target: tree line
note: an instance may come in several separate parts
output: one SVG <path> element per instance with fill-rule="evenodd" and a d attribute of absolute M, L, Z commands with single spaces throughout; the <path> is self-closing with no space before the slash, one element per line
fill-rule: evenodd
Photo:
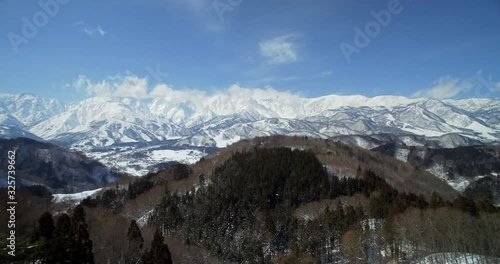
<path fill-rule="evenodd" d="M 403 213 L 410 208 L 421 210 L 444 207 L 455 208 L 475 218 L 481 212 L 497 212 L 496 208 L 489 202 L 477 203 L 465 197 L 460 197 L 453 202 L 445 202 L 434 193 L 431 201 L 427 201 L 421 196 L 399 192 L 372 171 L 358 169 L 357 178 L 341 178 L 328 174 L 312 152 L 293 150 L 286 148 L 273 148 L 233 153 L 231 158 L 213 171 L 210 185 L 199 184 L 199 188 L 186 193 L 170 193 L 167 189 L 162 200 L 155 208 L 149 219 L 150 225 L 159 227 L 162 232 L 208 249 L 215 255 L 225 260 L 237 262 L 245 261 L 270 262 L 280 253 L 289 252 L 295 257 L 310 256 L 326 263 L 346 258 L 372 260 L 380 256 L 380 250 L 383 244 L 393 256 L 400 256 L 401 248 L 396 246 L 396 241 L 390 228 L 391 219 Z M 338 203 L 335 208 L 328 208 L 316 219 L 301 222 L 292 214 L 299 206 L 315 201 L 332 200 L 342 196 L 351 196 L 361 193 L 369 201 L 368 206 L 355 206 Z M 375 227 L 366 227 L 362 223 L 369 220 L 377 224 L 377 229 L 385 230 L 387 236 L 375 235 L 369 240 L 362 240 L 360 235 L 372 232 Z M 356 251 L 361 244 L 365 250 L 363 255 Z"/>

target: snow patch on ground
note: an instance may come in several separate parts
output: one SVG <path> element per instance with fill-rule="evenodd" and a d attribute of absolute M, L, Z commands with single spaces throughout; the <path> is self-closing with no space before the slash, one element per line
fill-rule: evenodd
<path fill-rule="evenodd" d="M 480 175 L 469 177 L 465 177 L 460 175 L 456 175 L 452 178 L 449 177 L 448 174 L 443 166 L 439 164 L 434 164 L 433 166 L 426 170 L 441 179 L 447 182 L 451 187 L 460 192 L 464 192 L 467 187 L 472 183 L 477 181 L 489 175 Z M 498 173 L 491 173 L 492 176 L 498 176 Z"/>
<path fill-rule="evenodd" d="M 55 203 L 68 202 L 73 202 L 71 203 L 77 204 L 89 196 L 91 196 L 98 192 L 102 190 L 102 188 L 101 188 L 93 190 L 70 194 L 54 194 L 52 195 L 54 204 Z"/>
<path fill-rule="evenodd" d="M 354 144 L 362 148 L 367 149 L 370 147 L 371 147 L 371 143 L 370 143 L 363 139 L 359 137 L 354 137 L 355 141 L 355 143 Z"/>
<path fill-rule="evenodd" d="M 461 176 L 456 176 L 452 178 L 449 177 L 448 174 L 443 166 L 439 164 L 434 164 L 433 166 L 426 170 L 428 171 L 439 178 L 447 182 L 451 187 L 460 192 L 463 192 L 471 182 L 470 178 L 466 178 Z"/>
<path fill-rule="evenodd" d="M 154 209 L 151 209 L 142 216 L 136 221 L 139 227 L 142 227 L 146 225 L 150 215 L 152 214 Z"/>
<path fill-rule="evenodd" d="M 350 178 L 355 178 L 356 176 L 356 171 L 353 170 L 349 168 L 347 168 L 336 166 L 326 165 L 328 166 L 325 166 L 327 170 L 327 173 L 331 175 L 335 175 L 337 177 L 341 179 L 345 177 Z"/>
<path fill-rule="evenodd" d="M 294 150 L 300 150 L 302 151 L 306 149 L 306 148 L 305 146 L 295 145 L 293 146 L 288 147 L 293 151 Z"/>
<path fill-rule="evenodd" d="M 216 146 L 219 148 L 224 148 L 240 140 L 242 138 L 239 136 L 235 136 L 232 138 L 226 138 L 225 134 L 224 133 L 220 133 L 220 134 L 212 138 L 216 142 Z"/>
<path fill-rule="evenodd" d="M 479 255 L 462 253 L 458 252 L 451 252 L 449 253 L 439 253 L 430 255 L 419 261 L 418 264 L 433 264 L 437 263 L 448 264 L 470 264 L 491 263 L 500 263 L 500 258 L 490 258 L 485 256 Z"/>
<path fill-rule="evenodd" d="M 203 155 L 203 153 L 197 150 L 194 150 L 186 149 L 184 150 L 155 150 L 151 151 L 151 153 L 150 158 L 157 161 L 163 162 L 167 160 L 168 161 L 175 161 L 187 164 L 193 164 L 200 160 Z"/>
<path fill-rule="evenodd" d="M 424 144 L 417 142 L 412 138 L 410 137 L 402 137 L 401 139 L 405 145 L 410 146 L 423 146 Z"/>
<path fill-rule="evenodd" d="M 397 148 L 395 151 L 394 156 L 397 159 L 404 162 L 407 162 L 409 153 L 410 153 L 410 150 L 408 149 Z"/>
<path fill-rule="evenodd" d="M 316 217 L 315 215 L 308 213 L 306 213 L 299 216 L 303 221 L 311 221 L 315 219 Z"/>
<path fill-rule="evenodd" d="M 156 146 L 134 147 L 136 146 L 114 147 L 98 151 L 86 151 L 85 154 L 90 157 L 99 161 L 108 167 L 114 168 L 120 171 L 133 176 L 142 176 L 152 171 L 152 167 L 161 163 L 174 161 L 186 164 L 194 164 L 206 155 L 205 152 L 198 149 L 169 149 L 167 148 L 163 149 L 157 145 Z"/>
<path fill-rule="evenodd" d="M 360 223 L 363 230 L 364 231 L 370 230 L 374 231 L 380 229 L 383 223 L 383 221 L 379 219 L 372 218 L 361 221 Z"/>

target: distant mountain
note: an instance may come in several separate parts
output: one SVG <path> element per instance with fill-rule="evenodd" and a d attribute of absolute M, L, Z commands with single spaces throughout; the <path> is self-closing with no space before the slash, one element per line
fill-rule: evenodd
<path fill-rule="evenodd" d="M 59 113 L 65 110 L 65 105 L 57 100 L 51 99 L 44 99 L 31 94 L 24 93 L 17 95 L 10 95 L 0 94 L 0 138 L 11 138 L 24 137 L 42 141 L 42 138 L 30 132 L 29 133 L 29 128 L 42 121 L 46 120 Z"/>
<path fill-rule="evenodd" d="M 112 171 L 97 161 L 89 159 L 79 152 L 67 150 L 54 145 L 25 138 L 17 138 L 15 139 L 0 139 L 0 152 L 5 154 L 0 157 L 0 164 L 7 164 L 7 152 L 12 150 L 15 151 L 15 159 L 16 185 L 44 185 L 55 192 L 72 192 L 83 191 L 98 188 L 114 181 L 119 177 L 118 173 Z M 4 165 L 0 170 L 3 175 L 7 175 L 7 165 Z M 5 185 L 6 181 L 1 184 Z"/>
<path fill-rule="evenodd" d="M 409 163 L 414 166 L 427 171 L 445 181 L 456 190 L 465 195 L 475 198 L 487 198 L 500 205 L 500 146 L 466 146 L 454 148 L 430 148 L 423 146 L 418 147 L 402 145 L 399 143 L 389 143 L 375 148 L 373 150 Z"/>
<path fill-rule="evenodd" d="M 254 95 L 238 98 L 223 94 L 207 97 L 203 100 L 178 102 L 170 98 L 139 100 L 127 98 L 90 98 L 68 105 L 64 105 L 54 100 L 46 100 L 31 95 L 24 94 L 13 96 L 0 96 L 0 109 L 3 116 L 3 126 L 33 134 L 45 140 L 82 149 L 130 143 L 157 142 L 173 139 L 178 140 L 177 145 L 217 147 L 223 147 L 240 139 L 273 135 L 298 135 L 325 138 L 357 135 L 351 140 L 360 141 L 358 145 L 369 148 L 381 145 L 370 142 L 363 143 L 366 135 L 376 139 L 378 134 L 390 134 L 400 138 L 415 137 L 418 144 L 435 144 L 447 147 L 453 147 L 481 143 L 500 142 L 500 99 L 439 100 L 422 98 L 412 99 L 396 96 L 382 96 L 371 98 L 360 96 L 346 96 L 330 95 L 312 99 L 278 95 Z M 0 134 L 8 138 L 7 131 Z M 425 142 L 424 138 L 429 139 L 433 142 Z"/>
<path fill-rule="evenodd" d="M 137 142 L 147 142 L 162 141 L 172 137 L 178 137 L 186 133 L 185 129 L 167 121 L 163 121 L 149 111 L 148 105 L 138 100 L 126 99 L 96 98 L 87 99 L 81 102 L 68 106 L 66 111 L 60 113 L 30 128 L 30 131 L 46 139 L 62 144 L 85 146 L 89 147 L 100 146 L 107 146 L 115 144 Z"/>
<path fill-rule="evenodd" d="M 9 139 L 11 138 L 24 137 L 33 139 L 38 140 L 42 140 L 42 139 L 35 135 L 31 133 L 26 131 L 26 126 L 16 118 L 13 116 L 9 114 L 0 114 L 0 133 L 1 137 Z"/>
<path fill-rule="evenodd" d="M 32 94 L 24 93 L 17 95 L 0 95 L 0 113 L 9 114 L 14 117 L 27 127 L 33 126 L 42 121 L 44 121 L 65 110 L 66 106 L 61 102 L 54 99 L 45 99 Z"/>
<path fill-rule="evenodd" d="M 455 133 L 446 134 L 442 136 L 432 137 L 410 134 L 391 134 L 381 133 L 383 134 L 361 135 L 345 135 L 332 137 L 333 140 L 339 141 L 347 144 L 354 145 L 367 149 L 371 149 L 388 144 L 391 145 L 398 144 L 396 145 L 413 146 L 424 146 L 432 148 L 450 148 L 479 145 L 483 144 L 481 141 L 474 139 Z"/>

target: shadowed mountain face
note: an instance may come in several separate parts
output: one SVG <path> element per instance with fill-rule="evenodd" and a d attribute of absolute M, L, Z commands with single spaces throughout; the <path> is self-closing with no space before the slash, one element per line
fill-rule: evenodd
<path fill-rule="evenodd" d="M 453 148 L 444 148 L 438 149 L 423 147 L 408 146 L 395 143 L 389 143 L 373 149 L 373 150 L 409 163 L 423 170 L 426 170 L 445 181 L 458 191 L 472 198 L 487 198 L 492 200 L 496 204 L 500 204 L 500 186 L 499 182 L 500 166 L 500 147 L 496 146 L 468 146 Z"/>
<path fill-rule="evenodd" d="M 0 164 L 7 164 L 7 155 L 8 151 L 15 151 L 15 157 L 16 185 L 44 185 L 57 192 L 74 192 L 94 189 L 100 187 L 116 180 L 119 175 L 98 162 L 90 159 L 78 152 L 68 150 L 54 145 L 25 138 L 17 138 L 8 140 L 0 139 L 0 153 L 4 153 L 0 156 Z M 7 165 L 0 169 L 4 175 L 6 175 Z"/>

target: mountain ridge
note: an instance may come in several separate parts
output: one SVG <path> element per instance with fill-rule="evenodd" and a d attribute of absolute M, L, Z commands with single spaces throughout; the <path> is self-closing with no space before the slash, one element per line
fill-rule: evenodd
<path fill-rule="evenodd" d="M 95 160 L 89 158 L 80 152 L 74 150 L 70 150 L 45 142 L 40 142 L 32 139 L 19 137 L 15 139 L 0 139 L 0 150 L 5 153 L 8 151 L 15 151 L 15 166 L 17 186 L 21 186 L 42 185 L 48 187 L 51 191 L 66 192 L 76 192 L 89 190 L 104 186 L 117 180 L 122 174 L 106 167 L 101 163 Z M 0 162 L 7 164 L 7 155 L 0 157 Z M 6 183 L 0 184 L 0 187 L 5 187 Z M 4 173 L 6 174 L 6 170 L 0 169 Z"/>
<path fill-rule="evenodd" d="M 442 100 L 422 98 L 408 98 L 400 96 L 379 96 L 371 98 L 359 95 L 348 96 L 330 95 L 314 98 L 304 98 L 279 92 L 259 93 L 250 93 L 248 97 L 237 97 L 235 92 L 207 96 L 205 100 L 193 99 L 176 101 L 171 97 L 141 100 L 131 98 L 91 97 L 76 103 L 65 104 L 53 99 L 44 99 L 28 94 L 0 96 L 0 113 L 3 117 L 0 126 L 17 129 L 49 141 L 72 146 L 80 149 L 134 142 L 156 142 L 174 139 L 179 139 L 179 145 L 222 147 L 243 138 L 274 135 L 300 135 L 324 138 L 330 138 L 345 135 L 369 135 L 391 133 L 398 135 L 409 134 L 430 137 L 440 137 L 452 134 L 456 134 L 476 142 L 500 142 L 500 99 L 480 99 Z M 0 133 L 2 137 L 10 138 L 8 131 Z"/>

